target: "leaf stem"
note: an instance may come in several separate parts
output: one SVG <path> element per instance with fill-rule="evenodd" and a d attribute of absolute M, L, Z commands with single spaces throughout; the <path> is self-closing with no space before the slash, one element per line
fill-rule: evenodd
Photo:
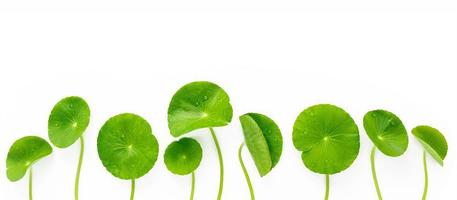
<path fill-rule="evenodd" d="M 132 179 L 131 182 L 131 191 L 130 200 L 134 200 L 135 186 L 135 179 Z"/>
<path fill-rule="evenodd" d="M 375 164 L 374 158 L 375 158 L 376 147 L 374 145 L 371 151 L 371 157 L 370 155 L 371 164 L 372 176 L 375 186 L 377 194 L 379 200 L 382 200 L 382 197 L 380 189 L 378 182 L 376 173 Z"/>
<path fill-rule="evenodd" d="M 329 192 L 330 188 L 329 187 L 330 183 L 328 182 L 330 182 L 329 178 L 329 174 L 326 174 L 326 187 L 325 200 L 328 200 L 329 198 Z"/>
<path fill-rule="evenodd" d="M 191 189 L 190 200 L 193 200 L 194 196 L 195 186 L 195 172 L 192 172 L 191 177 L 192 175 L 192 184 Z"/>
<path fill-rule="evenodd" d="M 425 179 L 424 188 L 422 199 L 422 200 L 426 200 L 427 193 L 428 189 L 428 174 L 426 158 L 426 152 L 424 149 L 423 155 L 423 159 L 424 175 L 425 175 L 424 178 Z"/>
<path fill-rule="evenodd" d="M 78 200 L 79 198 L 79 181 L 81 169 L 82 164 L 83 160 L 84 148 L 84 140 L 82 135 L 80 138 L 80 153 L 78 165 L 76 174 L 75 183 L 75 190 L 74 192 L 75 200 Z"/>
<path fill-rule="evenodd" d="M 242 168 L 244 175 L 246 179 L 247 184 L 250 192 L 251 200 L 255 200 L 254 192 L 250 178 L 243 161 L 242 156 L 242 150 L 244 146 L 244 143 L 242 143 L 239 148 L 238 152 L 238 156 L 240 164 Z"/>
<path fill-rule="evenodd" d="M 224 176 L 224 168 L 222 155 L 218 140 L 214 131 L 213 128 L 209 128 L 211 132 L 212 137 L 216 146 L 217 151 L 218 155 L 220 171 L 219 189 L 218 193 L 217 200 L 220 200 L 222 195 L 223 188 Z"/>
<path fill-rule="evenodd" d="M 32 200 L 33 199 L 32 195 L 33 187 L 33 180 L 32 182 L 33 176 L 32 167 L 30 167 L 29 176 L 29 200 Z"/>

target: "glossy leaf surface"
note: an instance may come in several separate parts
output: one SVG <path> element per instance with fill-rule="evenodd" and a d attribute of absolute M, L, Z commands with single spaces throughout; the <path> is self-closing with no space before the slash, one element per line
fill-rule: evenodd
<path fill-rule="evenodd" d="M 229 98 L 226 92 L 216 84 L 209 82 L 205 82 L 194 82 L 187 84 L 178 90 L 173 96 L 168 109 L 168 124 L 170 131 L 173 136 L 177 137 L 194 130 L 202 128 L 225 126 L 232 120 L 232 107 L 229 101 Z"/>
<path fill-rule="evenodd" d="M 333 105 L 325 104 L 319 104 L 305 109 L 296 119 L 293 130 L 293 142 L 296 149 L 302 152 L 302 159 L 306 167 L 314 172 L 324 174 L 334 174 L 342 171 L 348 168 L 356 158 L 358 154 L 360 145 L 358 128 L 354 121 L 349 114 L 342 109 Z"/>

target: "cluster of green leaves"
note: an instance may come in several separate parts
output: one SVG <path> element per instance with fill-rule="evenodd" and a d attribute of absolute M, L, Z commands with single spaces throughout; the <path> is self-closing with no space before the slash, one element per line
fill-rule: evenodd
<path fill-rule="evenodd" d="M 217 199 L 221 199 L 223 190 L 224 174 L 223 158 L 219 143 L 213 127 L 219 127 L 228 125 L 232 119 L 233 111 L 228 94 L 220 87 L 214 83 L 203 81 L 189 83 L 180 88 L 173 96 L 169 105 L 168 112 L 168 125 L 171 135 L 175 137 L 179 137 L 195 130 L 205 128 L 209 128 L 217 150 L 219 162 L 220 170 L 219 187 Z M 201 151 L 199 143 L 194 139 L 186 138 L 170 144 L 167 149 L 164 159 L 167 167 L 172 173 L 183 175 L 192 173 L 192 186 L 190 199 L 193 199 L 195 186 L 195 176 L 194 172 L 200 163 L 201 157 Z M 185 153 L 182 149 L 187 149 L 191 154 Z"/>
<path fill-rule="evenodd" d="M 208 128 L 215 144 L 218 155 L 220 170 L 219 189 L 217 199 L 221 200 L 224 178 L 224 167 L 221 149 L 214 128 L 229 125 L 233 116 L 233 111 L 228 94 L 219 86 L 210 82 L 200 81 L 186 84 L 177 91 L 172 98 L 168 110 L 168 125 L 171 135 L 179 139 L 170 143 L 164 152 L 164 163 L 169 171 L 178 175 L 192 175 L 192 185 L 190 199 L 194 198 L 195 182 L 195 173 L 202 160 L 203 152 L 200 143 L 195 139 L 182 136 L 199 129 Z M 351 116 L 341 108 L 328 104 L 318 104 L 303 110 L 296 119 L 293 127 L 292 140 L 296 149 L 301 152 L 301 157 L 304 165 L 313 172 L 326 175 L 326 190 L 325 199 L 329 198 L 329 176 L 343 171 L 350 167 L 358 156 L 360 145 L 359 129 Z M 159 152 L 159 145 L 150 125 L 144 118 L 132 113 L 124 113 L 112 117 L 105 122 L 98 133 L 97 148 L 100 160 L 109 173 L 118 178 L 131 181 L 131 192 L 130 199 L 134 200 L 135 180 L 147 174 L 156 163 Z M 242 149 L 246 146 L 260 176 L 266 176 L 279 162 L 283 146 L 283 139 L 278 125 L 271 119 L 265 115 L 257 113 L 246 113 L 239 117 L 244 137 L 244 141 L 238 151 L 239 161 L 243 171 L 253 200 L 255 195 L 247 170 L 242 158 Z M 48 123 L 48 133 L 51 143 L 58 148 L 67 148 L 80 139 L 81 148 L 75 183 L 75 200 L 78 198 L 79 177 L 83 158 L 84 146 L 83 134 L 88 126 L 90 119 L 90 108 L 83 98 L 72 96 L 60 100 L 52 109 Z M 376 174 L 374 158 L 376 150 L 390 157 L 402 156 L 408 148 L 408 132 L 399 117 L 387 110 L 374 110 L 366 113 L 363 119 L 363 128 L 373 144 L 371 155 L 371 165 L 373 178 L 379 199 L 382 197 Z M 9 150 L 6 162 L 7 176 L 10 181 L 19 181 L 29 169 L 29 198 L 32 199 L 32 166 L 39 160 L 51 154 L 53 150 L 51 146 L 45 139 L 35 136 L 26 136 L 15 141 Z M 448 149 L 446 140 L 439 130 L 423 125 L 413 128 L 412 133 L 424 148 L 423 157 L 425 180 L 423 200 L 427 199 L 428 177 L 426 157 L 427 153 L 442 166 Z"/>
<path fill-rule="evenodd" d="M 48 124 L 48 135 L 52 144 L 59 148 L 65 148 L 71 145 L 79 139 L 81 140 L 81 148 L 75 183 L 75 200 L 78 200 L 79 179 L 82 162 L 84 147 L 83 138 L 83 134 L 89 124 L 90 114 L 89 106 L 82 98 L 73 96 L 60 100 L 53 108 L 49 117 Z M 26 136 L 16 141 L 11 147 L 8 153 L 7 160 L 7 176 L 12 181 L 20 180 L 25 174 L 28 169 L 30 169 L 29 176 L 29 199 L 33 199 L 32 190 L 32 165 L 40 159 L 52 153 L 52 148 L 46 140 L 36 136 Z"/>

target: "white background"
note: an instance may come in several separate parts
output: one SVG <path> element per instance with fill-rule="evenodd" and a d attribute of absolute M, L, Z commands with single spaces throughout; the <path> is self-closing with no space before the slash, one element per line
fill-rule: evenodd
<path fill-rule="evenodd" d="M 160 144 L 160 156 L 154 168 L 137 182 L 136 199 L 188 199 L 191 177 L 173 175 L 166 170 L 162 157 L 165 148 L 173 139 L 167 128 L 166 111 L 173 92 L 186 83 L 198 80 L 210 80 L 222 86 L 230 96 L 234 109 L 234 120 L 229 126 L 216 129 L 222 148 L 226 170 L 226 178 L 223 199 L 228 200 L 250 199 L 244 178 L 236 156 L 242 137 L 238 116 L 247 112 L 261 112 L 276 120 L 283 132 L 284 146 L 282 158 L 276 168 L 264 178 L 260 178 L 247 152 L 244 156 L 258 199 L 323 199 L 325 184 L 324 177 L 306 170 L 291 142 L 292 125 L 297 115 L 308 106 L 319 103 L 333 103 L 347 110 L 360 125 L 364 114 L 369 110 L 381 108 L 389 110 L 400 116 L 408 130 L 419 124 L 428 124 L 438 128 L 445 134 L 450 148 L 443 168 L 429 158 L 429 200 L 457 200 L 457 150 L 457 16 L 455 1 L 416 1 L 398 0 L 376 1 L 357 0 L 287 1 L 145 1 L 24 1 L 2 0 L 0 4 L 0 166 L 0 200 L 27 200 L 27 178 L 14 183 L 7 181 L 4 162 L 9 146 L 18 138 L 27 135 L 37 135 L 47 139 L 47 119 L 52 106 L 63 97 L 77 95 L 87 99 L 92 111 L 91 122 L 86 133 L 86 151 L 81 177 L 80 200 L 111 199 L 128 200 L 131 182 L 115 178 L 105 170 L 98 158 L 96 144 L 98 130 L 109 117 L 124 112 L 133 112 L 145 117 L 151 124 Z M 419 200 L 423 189 L 422 148 L 410 134 L 410 145 L 403 157 L 391 158 L 378 153 L 376 157 L 378 175 L 384 197 L 391 200 Z M 38 200 L 73 200 L 73 185 L 80 144 L 76 143 L 68 149 L 55 149 L 52 155 L 34 166 L 34 197 Z M 331 177 L 330 199 L 343 200 L 376 199 L 369 163 L 369 154 L 372 144 L 359 125 L 361 137 L 360 155 L 349 169 Z M 218 186 L 218 163 L 214 145 L 206 129 L 189 134 L 201 142 L 204 149 L 204 158 L 197 172 L 196 199 L 215 199 Z"/>

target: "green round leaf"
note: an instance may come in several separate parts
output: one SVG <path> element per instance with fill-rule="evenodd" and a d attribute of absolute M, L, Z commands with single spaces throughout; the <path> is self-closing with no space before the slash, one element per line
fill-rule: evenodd
<path fill-rule="evenodd" d="M 412 131 L 413 134 L 424 147 L 426 151 L 430 153 L 433 158 L 441 165 L 443 165 L 443 161 L 445 158 L 447 154 L 448 148 L 447 142 L 445 138 L 441 133 L 440 131 L 432 127 L 428 126 L 416 126 Z"/>
<path fill-rule="evenodd" d="M 408 140 L 407 131 L 402 122 L 396 115 L 390 112 L 383 110 L 374 110 L 367 113 L 364 117 L 363 122 L 365 130 L 368 136 L 378 149 L 386 155 L 395 157 L 403 154 L 406 150 L 408 146 Z"/>
<path fill-rule="evenodd" d="M 264 115 L 256 113 L 248 113 L 243 115 L 239 118 L 242 126 L 246 145 L 253 159 L 258 171 L 261 176 L 265 176 L 278 162 L 280 158 L 282 151 L 282 144 L 283 146 L 282 136 L 279 128 L 273 120 Z"/>
<path fill-rule="evenodd" d="M 52 148 L 49 143 L 45 140 L 39 137 L 35 136 L 26 136 L 15 141 L 9 150 L 6 161 L 7 172 L 7 176 L 10 181 L 17 181 L 21 179 L 25 174 L 29 167 L 31 166 L 40 159 L 52 153 Z"/>
<path fill-rule="evenodd" d="M 216 84 L 209 82 L 193 82 L 188 84 L 187 84 L 178 90 L 173 96 L 168 109 L 168 124 L 171 134 L 175 137 L 177 137 L 194 130 L 202 128 L 225 126 L 232 120 L 232 107 L 229 101 L 229 97 L 225 91 Z"/>
<path fill-rule="evenodd" d="M 324 174 L 334 174 L 342 171 L 348 168 L 356 158 L 358 154 L 360 145 L 358 128 L 354 121 L 349 114 L 342 109 L 333 105 L 325 104 L 320 104 L 308 108 L 301 113 L 296 119 L 293 130 L 293 142 L 296 149 L 302 152 L 302 159 L 306 167 L 314 172 Z"/>
<path fill-rule="evenodd" d="M 198 167 L 201 161 L 202 157 L 202 149 L 199 143 L 195 139 L 189 138 L 183 138 L 178 141 L 172 142 L 167 148 L 164 155 L 164 161 L 168 170 L 175 174 L 182 175 L 186 175 L 195 171 Z"/>
<path fill-rule="evenodd" d="M 65 148 L 71 145 L 82 136 L 87 127 L 89 123 L 90 117 L 90 110 L 88 105 L 81 97 L 71 96 L 73 97 L 68 97 L 61 100 L 54 106 L 49 117 L 48 124 L 48 135 L 51 143 L 60 148 Z"/>
<path fill-rule="evenodd" d="M 147 121 L 138 115 L 128 113 L 124 113 L 115 116 L 111 118 L 104 124 L 100 130 L 97 141 L 97 147 L 99 156 L 106 169 L 114 176 L 123 179 L 136 179 L 146 174 L 154 165 L 157 159 L 159 146 L 155 137 L 152 133 L 151 127 Z"/>

